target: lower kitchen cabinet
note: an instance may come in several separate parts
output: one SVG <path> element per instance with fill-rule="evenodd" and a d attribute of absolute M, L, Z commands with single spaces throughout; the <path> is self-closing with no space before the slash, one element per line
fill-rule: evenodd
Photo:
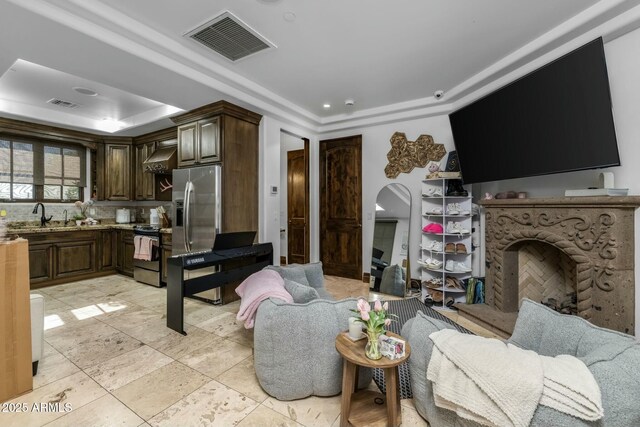
<path fill-rule="evenodd" d="M 133 276 L 133 257 L 134 253 L 133 230 L 75 230 L 73 231 L 29 233 L 20 235 L 29 241 L 29 260 L 30 282 L 32 289 L 110 274 L 116 271 L 124 275 Z"/>
<path fill-rule="evenodd" d="M 161 258 L 161 282 L 165 284 L 167 283 L 167 259 L 172 256 L 172 233 L 162 233 Z"/>
<path fill-rule="evenodd" d="M 134 233 L 130 230 L 118 230 L 117 245 L 117 259 L 116 270 L 121 274 L 133 277 L 134 264 L 133 264 L 135 248 L 134 243 Z"/>

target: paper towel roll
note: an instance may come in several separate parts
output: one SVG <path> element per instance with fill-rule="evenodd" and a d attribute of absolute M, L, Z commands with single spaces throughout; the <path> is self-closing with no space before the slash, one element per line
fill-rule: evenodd
<path fill-rule="evenodd" d="M 599 174 L 599 187 L 607 189 L 611 188 L 615 188 L 614 183 L 614 174 L 611 172 L 603 172 Z"/>

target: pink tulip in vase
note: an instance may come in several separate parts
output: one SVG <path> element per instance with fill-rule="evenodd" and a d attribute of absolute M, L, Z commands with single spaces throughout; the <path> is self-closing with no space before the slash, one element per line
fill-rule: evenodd
<path fill-rule="evenodd" d="M 380 350 L 379 337 L 386 332 L 385 327 L 389 326 L 392 320 L 391 317 L 398 317 L 387 312 L 388 308 L 388 301 L 383 304 L 379 301 L 375 301 L 373 310 L 368 302 L 363 299 L 359 299 L 357 303 L 357 309 L 352 311 L 360 316 L 356 321 L 361 322 L 366 328 L 366 332 L 368 340 L 365 349 L 365 353 L 366 357 L 373 360 L 379 360 L 382 356 Z"/>

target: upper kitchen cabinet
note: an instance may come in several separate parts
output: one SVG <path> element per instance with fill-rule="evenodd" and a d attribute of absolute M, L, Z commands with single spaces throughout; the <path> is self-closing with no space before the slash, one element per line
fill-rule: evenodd
<path fill-rule="evenodd" d="M 135 146 L 135 184 L 134 188 L 135 192 L 135 200 L 155 200 L 154 176 L 153 173 L 145 172 L 143 163 L 155 150 L 156 146 L 156 142 L 148 142 L 146 143 Z"/>
<path fill-rule="evenodd" d="M 222 166 L 222 228 L 224 232 L 258 230 L 258 169 L 259 147 L 259 126 L 262 116 L 258 114 L 224 101 L 219 101 L 174 117 L 171 120 L 178 125 L 178 167 L 191 167 L 209 163 L 220 162 Z"/>
<path fill-rule="evenodd" d="M 178 167 L 187 167 L 218 162 L 221 161 L 220 142 L 220 121 L 218 117 L 213 117 L 195 121 L 178 127 Z"/>
<path fill-rule="evenodd" d="M 130 144 L 106 142 L 104 146 L 104 200 L 125 201 L 131 200 L 131 161 L 132 147 Z"/>

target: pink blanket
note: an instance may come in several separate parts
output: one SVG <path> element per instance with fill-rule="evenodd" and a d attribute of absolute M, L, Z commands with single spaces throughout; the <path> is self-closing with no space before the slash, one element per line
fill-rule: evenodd
<path fill-rule="evenodd" d="M 237 321 L 245 321 L 245 329 L 253 328 L 255 318 L 259 304 L 264 300 L 271 297 L 281 299 L 288 303 L 293 303 L 292 296 L 286 291 L 282 277 L 276 272 L 272 270 L 262 270 L 253 274 L 246 279 L 237 287 L 236 292 L 241 298 L 241 303 L 237 317 Z"/>

